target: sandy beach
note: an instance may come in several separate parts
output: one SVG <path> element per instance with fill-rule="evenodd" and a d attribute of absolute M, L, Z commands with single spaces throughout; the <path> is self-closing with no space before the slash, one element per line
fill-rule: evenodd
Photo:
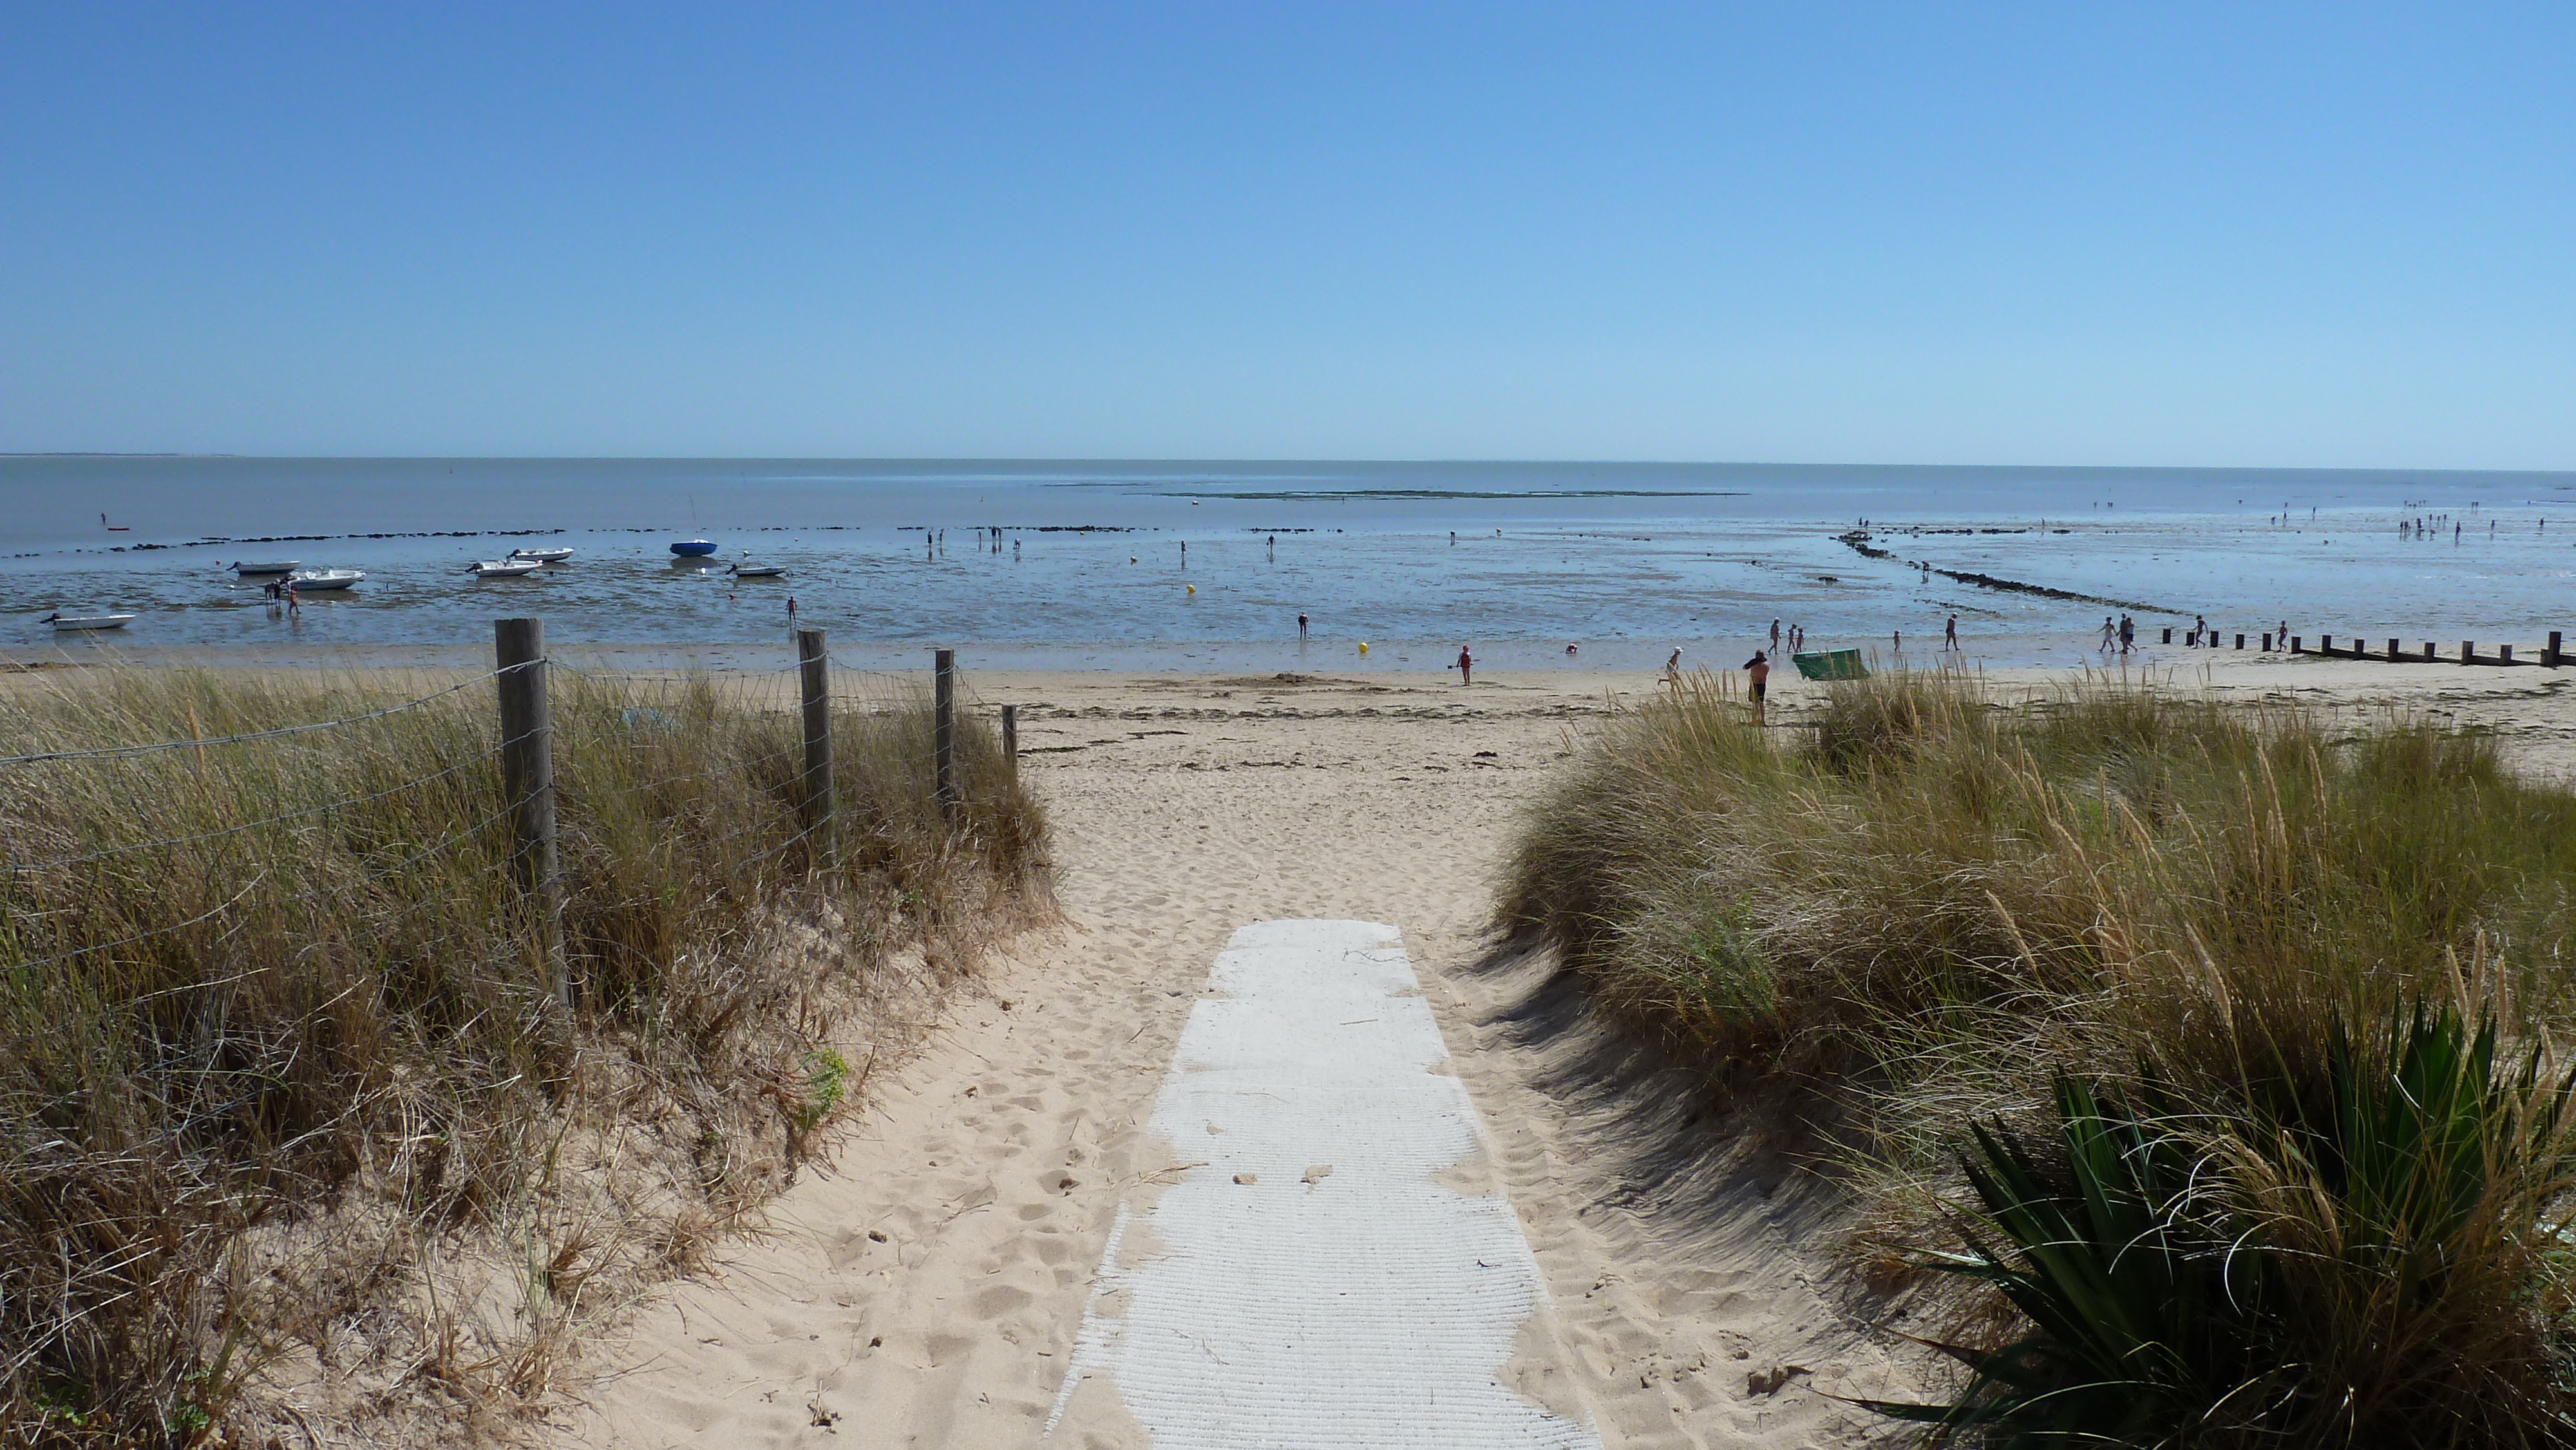
<path fill-rule="evenodd" d="M 1021 705 L 1024 767 L 1052 811 L 1063 926 L 1025 938 L 975 986 L 913 1060 L 886 1074 L 829 1166 L 812 1170 L 770 1209 L 766 1233 L 723 1250 L 714 1273 L 651 1293 L 577 1365 L 582 1405 L 552 1428 L 562 1445 L 773 1445 L 1033 1446 L 1060 1387 L 1111 1223 L 1205 1156 L 1144 1126 L 1211 962 L 1235 928 L 1274 917 L 1358 918 L 1397 926 L 1487 1137 L 1472 1191 L 1505 1194 L 1545 1275 L 1549 1323 L 1525 1340 L 1510 1381 L 1562 1384 L 1608 1446 L 1823 1446 L 1859 1444 L 1877 1422 L 1830 1395 L 1905 1395 L 1915 1387 L 1912 1352 L 1830 1285 L 1841 1212 L 1835 1191 L 1702 1118 L 1685 1081 L 1639 1061 L 1584 1015 L 1545 962 L 1501 958 L 1486 929 L 1490 873 L 1515 811 L 1586 728 L 1654 686 L 1650 676 L 1548 674 L 1479 678 L 1236 678 L 1053 674 L 972 676 L 976 701 Z M 2576 676 L 2555 671 L 2220 657 L 2171 681 L 2233 700 L 2425 711 L 2497 731 L 2528 770 L 2576 774 Z M 1108 1384 L 1084 1383 L 1048 1443 L 1108 1447 L 1151 1443 Z M 1775 685 L 1773 722 L 1791 730 L 1821 687 L 1789 679 Z M 2004 688 L 2042 688 L 2063 673 L 1992 676 Z"/>

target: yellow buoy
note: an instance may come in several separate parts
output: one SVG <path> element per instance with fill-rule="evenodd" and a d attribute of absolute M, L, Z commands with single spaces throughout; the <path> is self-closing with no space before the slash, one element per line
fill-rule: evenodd
<path fill-rule="evenodd" d="M 1369 647 L 1368 643 L 1364 641 L 1358 643 L 1358 652 L 1363 655 L 1367 654 Z"/>
<path fill-rule="evenodd" d="M 1188 594 L 1194 596 L 1195 592 L 1195 584 L 1185 585 L 1186 590 Z"/>

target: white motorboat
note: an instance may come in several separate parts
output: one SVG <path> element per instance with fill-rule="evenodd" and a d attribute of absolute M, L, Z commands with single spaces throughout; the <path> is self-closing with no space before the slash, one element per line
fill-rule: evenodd
<path fill-rule="evenodd" d="M 509 557 L 514 559 L 529 560 L 547 564 L 566 562 L 576 551 L 569 547 L 549 547 L 545 548 L 515 548 Z"/>
<path fill-rule="evenodd" d="M 300 570 L 288 576 L 288 581 L 301 593 L 332 590 L 346 590 L 365 578 L 364 571 L 352 569 L 318 569 L 314 570 Z"/>
<path fill-rule="evenodd" d="M 739 578 L 767 578 L 782 577 L 785 572 L 784 566 L 772 565 L 756 565 L 744 563 L 738 563 L 730 567 L 730 573 Z"/>
<path fill-rule="evenodd" d="M 58 631 L 97 631 L 123 628 L 138 616 L 123 613 L 87 616 L 64 616 L 58 612 L 47 616 L 39 622 L 50 624 Z"/>
<path fill-rule="evenodd" d="M 481 578 L 497 578 L 518 577 L 534 573 L 545 567 L 539 560 L 511 558 L 511 559 L 480 561 L 471 566 L 470 572 Z"/>
<path fill-rule="evenodd" d="M 237 562 L 232 565 L 238 576 L 281 575 L 291 574 L 302 567 L 300 561 L 270 561 L 266 562 Z"/>

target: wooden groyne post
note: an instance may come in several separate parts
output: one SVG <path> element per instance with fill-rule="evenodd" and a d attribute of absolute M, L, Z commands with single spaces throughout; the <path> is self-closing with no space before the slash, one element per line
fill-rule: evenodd
<path fill-rule="evenodd" d="M 802 627 L 796 631 L 800 672 L 803 748 L 803 776 L 800 802 L 806 831 L 814 842 L 809 858 L 826 867 L 838 861 L 835 842 L 836 814 L 830 710 L 829 665 L 825 630 Z"/>
<path fill-rule="evenodd" d="M 1017 757 L 1017 705 L 1007 704 L 1002 707 L 1001 716 L 1002 741 L 1005 758 L 1011 779 L 1016 783 Z"/>
<path fill-rule="evenodd" d="M 941 648 L 934 653 L 934 727 L 935 791 L 943 821 L 953 827 L 959 819 L 961 802 L 958 790 L 955 763 L 955 653 L 953 649 Z"/>
<path fill-rule="evenodd" d="M 552 766 L 550 701 L 542 619 L 515 618 L 496 620 L 495 638 L 501 735 L 500 751 L 504 794 L 510 803 L 513 860 L 522 888 L 534 900 L 549 989 L 567 1013 L 573 1006 L 563 931 L 563 899 L 557 840 L 557 806 Z"/>

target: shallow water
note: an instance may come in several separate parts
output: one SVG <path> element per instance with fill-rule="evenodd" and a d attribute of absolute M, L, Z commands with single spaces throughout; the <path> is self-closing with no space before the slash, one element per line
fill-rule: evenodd
<path fill-rule="evenodd" d="M 1467 642 L 1493 667 L 1559 662 L 1571 641 L 1585 667 L 1649 666 L 1678 644 L 1699 660 L 1728 664 L 1777 618 L 1806 627 L 1816 647 L 1934 642 L 1947 614 L 1998 663 L 2078 663 L 2107 606 L 1928 577 L 1904 560 L 2131 603 L 2146 636 L 2204 613 L 2221 629 L 2437 640 L 2529 640 L 2576 623 L 2576 474 L 1457 464 L 1142 464 L 0 458 L 0 545 L 17 652 L 84 648 L 35 622 L 48 611 L 138 613 L 113 648 L 238 647 L 273 659 L 375 646 L 480 646 L 497 615 L 540 613 L 557 643 L 668 646 L 677 657 L 783 640 L 790 596 L 849 663 L 914 663 L 931 643 L 959 645 L 987 666 L 1218 669 L 1432 667 Z M 312 596 L 290 617 L 222 565 L 252 556 L 369 571 L 352 594 Z M 527 580 L 475 581 L 463 569 L 521 542 L 573 545 L 576 561 Z M 790 571 L 785 580 L 745 581 L 670 561 L 669 541 L 694 536 Z M 2398 521 L 2439 514 L 2439 536 L 2402 538 Z M 1881 561 L 1839 540 L 1865 518 Z"/>

